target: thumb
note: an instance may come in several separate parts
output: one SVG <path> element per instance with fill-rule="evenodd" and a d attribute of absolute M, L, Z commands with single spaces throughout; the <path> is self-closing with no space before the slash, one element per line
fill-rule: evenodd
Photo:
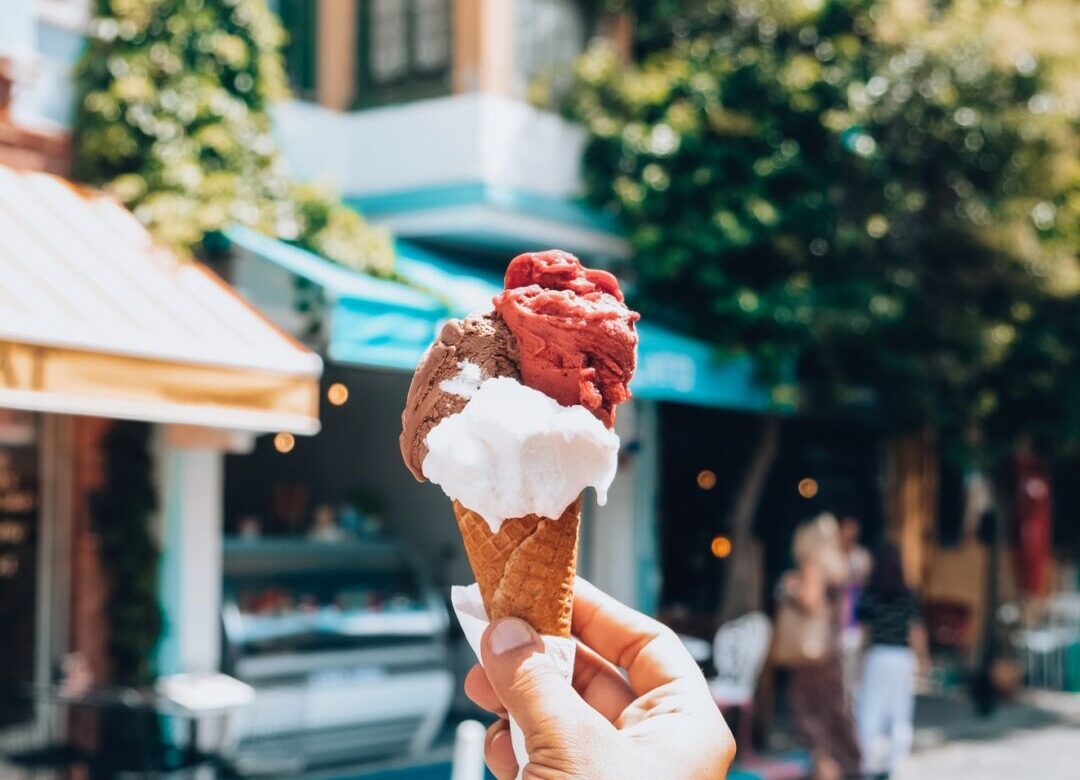
<path fill-rule="evenodd" d="M 530 625 L 518 618 L 504 618 L 496 621 L 486 629 L 482 642 L 483 667 L 493 690 L 524 733 L 527 741 L 572 733 L 586 724 L 589 714 L 589 708 L 546 654 L 543 641 Z"/>

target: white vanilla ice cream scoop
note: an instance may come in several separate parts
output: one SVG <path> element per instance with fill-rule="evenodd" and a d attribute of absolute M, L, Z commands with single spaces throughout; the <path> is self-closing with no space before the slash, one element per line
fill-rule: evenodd
<path fill-rule="evenodd" d="M 556 519 L 586 487 L 595 487 L 598 503 L 603 505 L 616 471 L 619 437 L 582 406 L 564 407 L 546 395 L 507 377 L 482 380 L 461 412 L 444 417 L 426 436 L 427 454 L 422 463 L 423 476 L 440 486 L 449 497 L 484 517 L 496 533 L 504 520 L 532 514 Z"/>

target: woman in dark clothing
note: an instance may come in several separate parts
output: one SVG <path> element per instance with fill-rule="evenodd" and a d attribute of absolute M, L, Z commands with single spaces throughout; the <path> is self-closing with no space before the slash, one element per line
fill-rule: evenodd
<path fill-rule="evenodd" d="M 838 525 L 832 515 L 823 515 L 797 529 L 793 547 L 797 569 L 785 577 L 781 585 L 782 594 L 807 614 L 827 614 L 830 622 L 829 638 L 822 660 L 798 666 L 790 671 L 789 700 L 795 733 L 811 750 L 814 761 L 814 780 L 837 780 L 860 777 L 860 754 L 851 713 L 844 692 L 840 640 L 842 629 L 842 592 L 847 574 L 839 543 Z"/>
<path fill-rule="evenodd" d="M 864 770 L 872 777 L 887 778 L 910 751 L 913 737 L 914 681 L 918 651 L 920 661 L 926 658 L 926 643 L 915 598 L 905 583 L 900 553 L 896 545 L 888 544 L 879 555 L 868 586 L 862 595 L 856 610 L 856 618 L 864 627 L 868 646 L 862 681 L 857 699 L 857 716 L 859 736 L 864 758 Z"/>

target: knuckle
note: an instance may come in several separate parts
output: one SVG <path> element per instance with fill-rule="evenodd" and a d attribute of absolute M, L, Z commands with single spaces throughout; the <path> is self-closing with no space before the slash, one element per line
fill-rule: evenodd
<path fill-rule="evenodd" d="M 701 777 L 726 777 L 727 773 L 735 758 L 737 748 L 735 740 L 730 730 L 725 723 L 721 722 L 721 727 L 710 729 L 707 734 L 703 734 L 699 744 L 703 747 L 700 758 L 704 773 Z"/>
<path fill-rule="evenodd" d="M 529 659 L 519 667 L 509 682 L 508 691 L 516 700 L 524 702 L 535 700 L 542 696 L 546 689 L 563 682 L 563 678 L 550 665 L 545 657 L 537 655 Z"/>
<path fill-rule="evenodd" d="M 538 670 L 524 670 L 510 681 L 509 691 L 515 700 L 526 701 L 535 699 L 541 692 L 547 682 L 546 676 Z"/>
<path fill-rule="evenodd" d="M 606 755 L 601 747 L 597 745 L 588 733 L 577 731 L 557 735 L 550 733 L 539 735 L 529 742 L 529 762 L 526 777 L 534 777 L 538 780 L 593 777 L 595 773 L 591 772 L 592 762 L 596 757 Z"/>

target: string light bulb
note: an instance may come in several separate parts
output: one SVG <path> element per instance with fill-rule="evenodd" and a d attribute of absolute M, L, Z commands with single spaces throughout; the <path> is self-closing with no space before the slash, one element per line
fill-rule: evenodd
<path fill-rule="evenodd" d="M 698 487 L 703 490 L 711 490 L 716 486 L 717 480 L 717 475 L 711 470 L 705 469 L 699 472 L 696 479 Z"/>
<path fill-rule="evenodd" d="M 724 559 L 730 556 L 732 552 L 733 546 L 730 538 L 722 534 L 720 534 L 713 537 L 710 544 L 710 549 L 713 556 L 719 559 Z"/>
<path fill-rule="evenodd" d="M 291 452 L 295 445 L 295 438 L 291 433 L 285 432 L 278 432 L 274 438 L 274 447 L 278 452 L 283 454 Z"/>
<path fill-rule="evenodd" d="M 805 499 L 810 499 L 816 496 L 819 491 L 819 486 L 817 481 L 809 477 L 801 479 L 798 483 L 797 488 L 799 495 Z"/>
<path fill-rule="evenodd" d="M 335 406 L 343 406 L 347 401 L 349 396 L 349 392 L 346 385 L 339 382 L 335 382 L 328 387 L 327 392 L 328 402 Z"/>

